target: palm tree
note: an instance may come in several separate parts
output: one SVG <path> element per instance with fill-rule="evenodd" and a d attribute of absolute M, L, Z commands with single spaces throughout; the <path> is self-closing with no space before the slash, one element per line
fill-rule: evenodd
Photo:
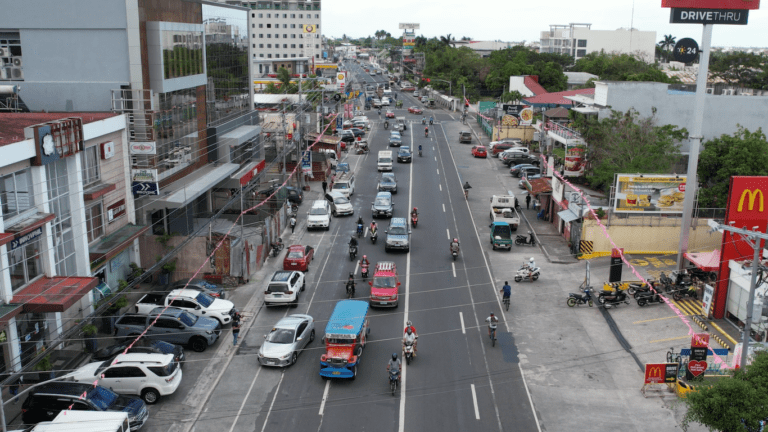
<path fill-rule="evenodd" d="M 416 47 L 420 47 L 426 45 L 427 41 L 427 38 L 424 36 L 422 35 L 415 37 L 414 42 Z"/>
<path fill-rule="evenodd" d="M 288 87 L 290 84 L 291 78 L 291 74 L 286 68 L 280 67 L 277 72 L 277 78 L 281 83 L 281 90 L 286 93 L 288 92 Z"/>
<path fill-rule="evenodd" d="M 666 49 L 668 52 L 676 43 L 676 37 L 675 37 L 670 34 L 671 35 L 665 35 L 663 40 L 661 40 L 658 44 L 662 49 Z M 667 62 L 669 59 L 667 54 L 667 56 Z"/>
<path fill-rule="evenodd" d="M 454 39 L 451 38 L 451 34 L 446 35 L 448 36 L 440 36 L 440 42 L 447 46 L 449 46 Z"/>

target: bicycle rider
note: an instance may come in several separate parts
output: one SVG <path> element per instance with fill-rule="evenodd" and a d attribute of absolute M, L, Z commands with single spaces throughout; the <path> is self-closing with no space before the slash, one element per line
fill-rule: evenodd
<path fill-rule="evenodd" d="M 503 293 L 503 301 L 509 301 L 511 294 L 511 286 L 507 283 L 509 282 L 505 280 L 504 285 L 500 291 L 501 292 Z"/>
<path fill-rule="evenodd" d="M 495 339 L 495 332 L 497 327 L 498 319 L 494 314 L 492 311 L 490 314 L 490 316 L 484 321 L 489 323 L 488 332 L 489 336 L 491 336 L 492 332 Z"/>

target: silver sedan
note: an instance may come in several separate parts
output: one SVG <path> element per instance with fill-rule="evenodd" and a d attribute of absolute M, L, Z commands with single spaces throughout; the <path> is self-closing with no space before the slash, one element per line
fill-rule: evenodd
<path fill-rule="evenodd" d="M 311 316 L 302 314 L 294 314 L 283 318 L 274 326 L 269 334 L 265 335 L 265 341 L 259 350 L 258 359 L 261 365 L 266 366 L 275 366 L 282 367 L 289 366 L 296 363 L 299 353 L 310 343 L 314 340 L 315 336 L 314 321 Z"/>

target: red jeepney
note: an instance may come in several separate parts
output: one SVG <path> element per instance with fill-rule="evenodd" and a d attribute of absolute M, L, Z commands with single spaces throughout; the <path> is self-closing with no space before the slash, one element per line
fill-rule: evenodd
<path fill-rule="evenodd" d="M 368 285 L 371 285 L 370 306 L 397 307 L 399 303 L 399 288 L 400 284 L 395 263 L 386 261 L 376 263 L 373 279 Z"/>

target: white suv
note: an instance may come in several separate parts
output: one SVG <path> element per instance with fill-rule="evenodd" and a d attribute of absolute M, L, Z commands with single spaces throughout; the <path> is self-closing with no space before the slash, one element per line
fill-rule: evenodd
<path fill-rule="evenodd" d="M 166 302 L 168 306 L 178 308 L 200 317 L 204 317 L 213 318 L 219 321 L 222 326 L 229 324 L 234 313 L 234 304 L 230 301 L 216 298 L 206 293 L 190 288 L 173 290 L 167 295 L 168 301 Z"/>
<path fill-rule="evenodd" d="M 314 200 L 308 213 L 307 222 L 307 229 L 320 228 L 324 228 L 326 231 L 330 229 L 331 212 L 329 203 L 324 200 Z"/>
<path fill-rule="evenodd" d="M 108 388 L 119 394 L 134 395 L 140 395 L 147 405 L 156 403 L 161 397 L 173 394 L 180 385 L 182 378 L 182 370 L 172 354 L 154 354 L 133 353 L 119 355 L 113 360 L 86 364 L 67 376 L 77 382 L 88 383 L 98 382 L 100 386 Z"/>
<path fill-rule="evenodd" d="M 299 300 L 299 293 L 305 289 L 305 278 L 303 273 L 299 271 L 280 270 L 275 273 L 266 287 L 264 301 L 266 307 L 274 304 L 286 304 L 297 308 Z"/>

